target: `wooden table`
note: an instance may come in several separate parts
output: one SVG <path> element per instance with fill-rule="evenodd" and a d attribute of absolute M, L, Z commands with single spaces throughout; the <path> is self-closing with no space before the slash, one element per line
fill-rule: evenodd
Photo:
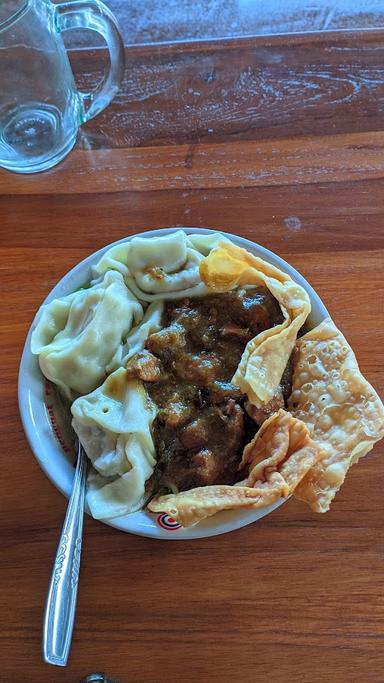
<path fill-rule="evenodd" d="M 32 456 L 19 420 L 16 389 L 18 367 L 24 339 L 37 307 L 56 281 L 77 262 L 106 243 L 149 228 L 169 226 L 211 227 L 236 232 L 278 252 L 309 279 L 354 348 L 363 372 L 379 391 L 383 391 L 384 103 L 384 34 L 379 31 L 363 35 L 350 33 L 266 38 L 129 48 L 124 86 L 112 106 L 82 130 L 78 146 L 58 168 L 37 176 L 20 176 L 0 171 L 0 208 L 2 295 L 2 446 L 1 507 L 2 571 L 0 680 L 5 683 L 73 683 L 92 671 L 102 671 L 124 683 L 351 683 L 382 683 L 384 679 L 383 518 L 383 444 L 376 447 L 351 473 L 327 516 L 318 516 L 293 499 L 259 522 L 227 535 L 201 540 L 170 543 L 126 535 L 87 517 L 77 618 L 69 666 L 62 670 L 42 664 L 40 652 L 41 619 L 51 567 L 67 502 L 49 482 Z M 71 56 L 82 81 L 96 82 L 102 70 L 102 52 L 82 52 Z"/>

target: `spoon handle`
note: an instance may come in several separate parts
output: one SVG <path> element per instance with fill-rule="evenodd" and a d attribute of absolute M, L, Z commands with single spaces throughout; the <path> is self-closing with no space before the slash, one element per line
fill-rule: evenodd
<path fill-rule="evenodd" d="M 43 636 L 43 655 L 45 662 L 60 666 L 66 666 L 70 648 L 75 615 L 81 551 L 84 510 L 87 467 L 87 456 L 79 441 L 77 461 L 72 490 L 54 563 L 48 594 L 44 619 Z"/>

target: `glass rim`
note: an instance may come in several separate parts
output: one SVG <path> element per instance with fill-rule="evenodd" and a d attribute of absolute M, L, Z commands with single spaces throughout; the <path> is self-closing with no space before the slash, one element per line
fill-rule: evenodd
<path fill-rule="evenodd" d="M 8 28 L 20 18 L 24 13 L 30 4 L 32 0 L 24 0 L 20 7 L 16 11 L 12 13 L 5 19 L 0 21 L 0 31 Z"/>

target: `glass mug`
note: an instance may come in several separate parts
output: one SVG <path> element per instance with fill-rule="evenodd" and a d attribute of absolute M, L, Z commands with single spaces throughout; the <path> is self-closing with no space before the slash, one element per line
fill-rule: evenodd
<path fill-rule="evenodd" d="M 0 167 L 22 173 L 38 172 L 52 167 L 65 157 L 75 144 L 77 132 L 81 124 L 99 114 L 111 101 L 120 87 L 124 69 L 124 48 L 115 17 L 100 0 L 75 0 L 54 5 L 48 0 L 0 0 Z M 110 68 L 103 80 L 92 93 L 82 93 L 77 91 L 61 32 L 73 28 L 86 28 L 99 32 L 106 42 L 110 56 Z"/>

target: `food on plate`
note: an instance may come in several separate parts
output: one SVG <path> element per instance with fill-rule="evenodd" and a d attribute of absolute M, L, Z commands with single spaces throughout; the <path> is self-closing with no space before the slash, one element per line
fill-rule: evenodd
<path fill-rule="evenodd" d="M 305 290 L 278 268 L 235 245 L 220 233 L 193 235 L 180 230 L 164 237 L 138 238 L 112 246 L 93 268 L 89 287 L 42 307 L 32 339 L 32 351 L 38 355 L 42 373 L 72 400 L 73 425 L 91 461 L 87 498 L 93 517 L 107 519 L 145 508 L 153 512 L 165 512 L 186 527 L 223 510 L 261 508 L 291 494 L 309 504 L 314 511 L 327 511 L 350 466 L 369 451 L 384 434 L 384 408 L 375 391 L 362 376 L 351 348 L 329 318 L 310 331 L 304 327 L 312 306 Z"/>
<path fill-rule="evenodd" d="M 288 402 L 289 411 L 308 426 L 315 440 L 324 451 L 324 456 L 306 475 L 295 492 L 296 497 L 309 504 L 314 511 L 321 512 L 327 511 L 335 495 L 343 483 L 349 468 L 372 449 L 376 441 L 384 437 L 384 419 L 383 404 L 375 391 L 360 372 L 354 353 L 342 334 L 330 319 L 326 319 L 319 325 L 297 341 L 294 359 L 293 390 Z"/>
<path fill-rule="evenodd" d="M 125 337 L 124 342 L 119 345 L 112 359 L 106 368 L 108 373 L 120 367 L 125 366 L 129 359 L 144 348 L 145 342 L 149 335 L 161 329 L 161 320 L 163 308 L 163 301 L 155 301 L 148 305 L 144 316 L 138 325 L 131 330 Z"/>
<path fill-rule="evenodd" d="M 203 296 L 209 291 L 202 280 L 200 274 L 200 265 L 207 253 L 222 240 L 230 242 L 225 237 L 217 235 L 198 236 L 188 235 L 182 231 L 177 231 L 169 235 L 155 239 L 135 238 L 130 241 L 116 245 L 106 252 L 94 268 L 95 277 L 111 270 L 116 270 L 122 274 L 128 287 L 141 300 L 147 302 L 165 299 L 176 299 L 186 296 Z"/>
<path fill-rule="evenodd" d="M 264 507 L 294 492 L 301 479 L 322 458 L 322 449 L 310 438 L 308 429 L 302 421 L 295 418 L 281 408 L 265 422 L 250 443 L 245 446 L 239 469 L 243 471 L 247 467 L 247 476 L 243 481 L 233 486 L 217 485 L 197 488 L 180 493 L 162 496 L 149 502 L 149 509 L 153 511 L 164 511 L 181 522 L 186 527 L 220 511 L 228 509 Z"/>
<path fill-rule="evenodd" d="M 141 304 L 126 286 L 120 272 L 110 271 L 105 273 L 102 279 L 88 288 L 77 291 L 67 296 L 54 300 L 41 308 L 37 325 L 32 335 L 31 346 L 32 353 L 37 354 L 42 373 L 62 390 L 69 399 L 75 394 L 84 394 L 96 388 L 106 375 L 106 368 L 135 320 L 136 324 L 143 316 L 143 310 Z"/>
<path fill-rule="evenodd" d="M 261 287 L 249 289 L 236 289 L 231 293 L 208 295 L 202 298 L 187 298 L 177 301 L 166 302 L 163 317 L 163 326 L 160 331 L 149 336 L 146 342 L 148 356 L 158 363 L 157 374 L 147 379 L 142 377 L 148 394 L 158 408 L 158 412 L 153 431 L 157 460 L 154 476 L 157 489 L 164 487 L 173 490 L 183 490 L 215 483 L 233 483 L 239 479 L 238 467 L 244 447 L 249 439 L 246 415 L 243 409 L 245 394 L 231 382 L 248 341 L 264 330 L 280 324 L 283 318 L 280 308 L 268 289 Z"/>
<path fill-rule="evenodd" d="M 154 444 L 151 433 L 152 424 L 156 414 L 155 406 L 148 399 L 142 383 L 129 375 L 125 368 L 118 368 L 115 372 L 108 376 L 104 383 L 90 394 L 78 398 L 72 405 L 72 412 L 76 431 L 93 466 L 88 479 L 87 501 L 94 517 L 100 519 L 111 516 L 112 509 L 114 517 L 129 513 L 143 506 L 145 499 L 145 484 L 151 475 L 156 464 Z"/>
<path fill-rule="evenodd" d="M 270 264 L 235 245 L 223 243 L 211 252 L 201 264 L 201 277 L 209 288 L 222 292 L 230 291 L 239 286 L 264 284 L 280 305 L 284 320 L 277 326 L 273 326 L 254 337 L 247 345 L 233 378 L 235 384 L 239 386 L 247 396 L 250 404 L 260 408 L 273 399 L 283 373 L 294 347 L 298 332 L 303 325 L 311 310 L 308 294 L 286 274 Z"/>

